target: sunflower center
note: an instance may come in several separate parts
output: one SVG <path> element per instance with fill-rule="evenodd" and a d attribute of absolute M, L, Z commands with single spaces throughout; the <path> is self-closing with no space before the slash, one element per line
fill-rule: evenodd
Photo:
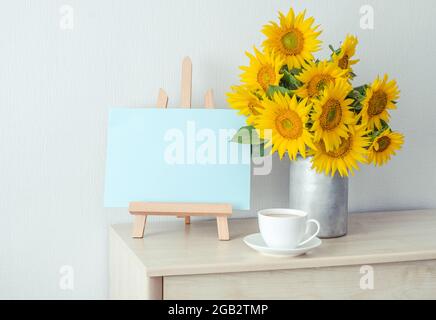
<path fill-rule="evenodd" d="M 335 99 L 329 99 L 324 105 L 322 108 L 322 113 L 320 117 L 320 125 L 323 129 L 328 131 L 333 129 L 337 127 L 340 123 L 342 116 L 342 111 L 341 106 L 339 101 Z"/>
<path fill-rule="evenodd" d="M 327 152 L 326 153 L 324 145 L 323 147 L 323 151 L 329 156 L 333 158 L 342 158 L 346 155 L 347 155 L 350 150 L 351 150 L 352 142 L 352 138 L 350 137 L 346 138 L 341 138 L 341 142 L 339 146 L 339 147 L 334 150 Z"/>
<path fill-rule="evenodd" d="M 376 152 L 382 152 L 386 150 L 389 146 L 391 142 L 391 139 L 387 136 L 382 136 L 384 137 L 380 137 L 377 141 L 379 147 L 377 151 L 376 149 Z"/>
<path fill-rule="evenodd" d="M 316 75 L 309 81 L 308 86 L 308 93 L 310 97 L 313 97 L 318 95 L 325 87 L 331 83 L 333 83 L 334 79 L 329 75 Z"/>
<path fill-rule="evenodd" d="M 372 117 L 381 114 L 385 109 L 387 105 L 388 99 L 387 95 L 385 92 L 381 91 L 377 91 L 373 93 L 373 95 L 369 101 L 368 110 L 368 115 Z"/>
<path fill-rule="evenodd" d="M 276 128 L 280 135 L 286 138 L 291 139 L 297 139 L 302 135 L 303 131 L 303 124 L 301 119 L 296 112 L 288 109 L 285 113 L 278 115 L 275 121 Z"/>
<path fill-rule="evenodd" d="M 263 65 L 258 72 L 257 77 L 258 82 L 261 87 L 266 91 L 267 90 L 269 85 L 275 82 L 276 78 L 275 71 L 272 66 L 267 65 Z"/>
<path fill-rule="evenodd" d="M 341 69 L 347 69 L 349 64 L 349 57 L 346 53 L 340 60 L 339 58 L 338 65 Z"/>
<path fill-rule="evenodd" d="M 281 39 L 282 44 L 287 54 L 291 55 L 295 55 L 301 53 L 302 49 L 303 51 L 304 39 L 303 34 L 298 30 L 293 28 L 283 35 Z"/>

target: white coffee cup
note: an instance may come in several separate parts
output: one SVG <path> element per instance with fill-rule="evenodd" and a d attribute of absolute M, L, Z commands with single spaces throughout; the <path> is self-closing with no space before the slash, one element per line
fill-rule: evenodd
<path fill-rule="evenodd" d="M 320 230 L 320 225 L 318 221 L 313 219 L 308 219 L 308 213 L 304 211 L 292 209 L 266 209 L 258 211 L 258 220 L 260 232 L 267 246 L 273 248 L 279 248 L 294 249 L 307 243 L 317 236 Z M 308 235 L 310 223 L 316 224 L 317 228 L 315 233 L 309 236 Z"/>

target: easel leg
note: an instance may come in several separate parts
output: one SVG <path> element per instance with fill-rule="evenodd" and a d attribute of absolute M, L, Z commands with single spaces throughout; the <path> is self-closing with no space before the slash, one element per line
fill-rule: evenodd
<path fill-rule="evenodd" d="M 143 238 L 144 234 L 144 230 L 146 222 L 147 215 L 143 214 L 145 215 L 134 215 L 134 220 L 132 233 L 132 237 L 135 238 Z"/>
<path fill-rule="evenodd" d="M 215 219 L 217 220 L 218 236 L 219 240 L 229 240 L 229 239 L 228 218 L 225 216 L 220 216 Z"/>
<path fill-rule="evenodd" d="M 178 215 L 177 218 L 184 218 L 185 224 L 190 224 L 190 216 L 184 216 Z"/>

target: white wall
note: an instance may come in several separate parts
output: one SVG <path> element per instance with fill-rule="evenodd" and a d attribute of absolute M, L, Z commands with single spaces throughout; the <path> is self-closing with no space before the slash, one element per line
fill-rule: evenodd
<path fill-rule="evenodd" d="M 361 62 L 356 69 L 359 83 L 371 81 L 379 72 L 386 72 L 397 78 L 402 91 L 399 110 L 393 113 L 392 125 L 406 134 L 406 146 L 389 165 L 381 169 L 366 167 L 351 180 L 350 208 L 355 211 L 396 208 L 424 208 L 436 206 L 435 134 L 436 109 L 435 105 L 436 5 L 433 0 L 354 0 L 308 1 L 222 0 L 218 1 L 192 0 L 179 1 L 111 0 L 1 0 L 0 8 L 0 298 L 105 298 L 107 294 L 107 228 L 110 223 L 131 221 L 126 210 L 103 209 L 103 191 L 107 110 L 114 106 L 151 106 L 155 101 L 158 88 L 165 87 L 171 99 L 170 106 L 176 105 L 179 98 L 180 63 L 183 56 L 190 55 L 194 63 L 193 104 L 201 105 L 205 90 L 210 87 L 215 89 L 217 105 L 226 106 L 224 93 L 237 82 L 239 65 L 246 63 L 243 52 L 262 41 L 260 30 L 262 24 L 276 17 L 277 9 L 286 10 L 291 2 L 299 10 L 305 8 L 322 24 L 325 44 L 339 42 L 349 32 L 360 37 L 359 55 Z M 285 206 L 287 202 L 287 163 L 275 162 L 273 175 L 255 179 L 253 185 L 253 213 L 258 207 Z M 359 7 L 364 4 L 372 4 L 375 10 L 375 30 L 361 30 L 359 26 Z M 74 30 L 60 30 L 59 25 L 59 9 L 64 3 L 74 7 Z M 59 270 L 64 264 L 74 267 L 74 291 L 62 291 L 59 286 Z"/>

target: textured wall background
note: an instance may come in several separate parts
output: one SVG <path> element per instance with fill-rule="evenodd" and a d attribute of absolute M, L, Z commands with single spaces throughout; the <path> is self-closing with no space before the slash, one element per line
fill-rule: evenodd
<path fill-rule="evenodd" d="M 435 207 L 436 172 L 435 167 L 436 146 L 434 142 L 436 113 L 434 101 L 436 39 L 436 6 L 433 0 L 354 0 L 306 1 L 224 0 L 216 1 L 186 0 L 182 1 L 106 0 L 41 0 L 37 1 L 1 0 L 0 8 L 0 298 L 105 298 L 107 294 L 107 228 L 110 223 L 131 221 L 126 210 L 103 209 L 103 192 L 107 111 L 112 106 L 152 106 L 156 99 L 158 87 L 165 87 L 170 97 L 170 106 L 175 106 L 179 100 L 180 63 L 183 56 L 190 55 L 194 63 L 193 86 L 193 103 L 201 106 L 206 88 L 214 87 L 217 106 L 226 106 L 224 93 L 238 80 L 238 66 L 247 62 L 243 52 L 262 41 L 261 25 L 276 17 L 278 9 L 287 10 L 291 3 L 298 10 L 307 8 L 324 30 L 321 38 L 325 45 L 341 41 L 347 33 L 356 34 L 360 39 L 358 54 L 362 62 L 356 67 L 357 82 L 369 82 L 379 73 L 386 72 L 397 78 L 402 92 L 398 111 L 393 113 L 392 125 L 406 134 L 406 146 L 390 164 L 382 169 L 366 167 L 351 180 L 350 208 L 354 211 L 388 209 Z M 257 208 L 286 206 L 288 189 L 288 164 L 275 161 L 273 173 L 267 177 L 256 177 L 253 181 L 253 211 L 238 215 L 254 214 Z M 359 28 L 360 6 L 371 3 L 375 11 L 375 30 L 363 30 Z M 59 287 L 60 269 L 64 265 L 73 266 L 75 279 L 73 291 L 63 290 Z M 66 31 L 60 28 L 60 7 L 70 5 L 74 10 L 74 28 Z M 151 223 L 169 223 L 167 219 L 155 220 Z M 327 49 L 317 55 L 325 58 Z"/>

